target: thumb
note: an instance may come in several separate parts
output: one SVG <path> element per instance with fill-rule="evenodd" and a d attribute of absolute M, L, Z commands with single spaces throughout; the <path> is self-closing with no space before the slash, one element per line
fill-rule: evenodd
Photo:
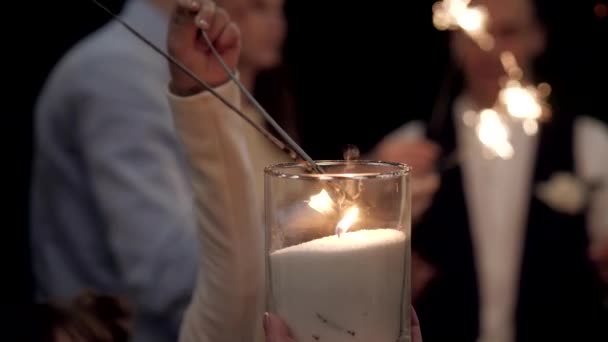
<path fill-rule="evenodd" d="M 432 195 L 438 190 L 441 183 L 441 179 L 438 173 L 434 172 L 430 173 L 427 173 L 423 175 L 419 175 L 412 177 L 411 187 L 412 191 L 412 196 L 413 198 Z"/>
<path fill-rule="evenodd" d="M 198 31 L 201 28 L 205 29 L 209 27 L 209 23 L 212 18 L 216 8 L 214 2 L 209 0 L 178 0 L 172 13 L 169 28 L 168 45 L 169 51 L 173 56 L 178 57 L 183 53 L 193 47 L 196 42 Z"/>
<path fill-rule="evenodd" d="M 264 328 L 266 335 L 267 342 L 296 342 L 291 337 L 288 327 L 285 324 L 281 319 L 274 315 L 267 312 L 264 316 Z"/>
<path fill-rule="evenodd" d="M 411 327 L 412 331 L 411 334 L 412 342 L 422 342 L 422 335 L 421 331 L 420 324 L 417 314 L 413 307 L 411 309 Z"/>

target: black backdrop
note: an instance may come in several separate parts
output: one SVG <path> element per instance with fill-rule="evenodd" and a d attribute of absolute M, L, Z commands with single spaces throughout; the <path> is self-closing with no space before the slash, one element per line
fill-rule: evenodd
<path fill-rule="evenodd" d="M 431 22 L 431 0 L 417 1 L 376 0 L 370 1 L 337 0 L 317 2 L 290 0 L 286 7 L 290 28 L 286 49 L 286 61 L 294 77 L 305 148 L 317 159 L 339 158 L 342 147 L 349 143 L 368 149 L 384 134 L 411 118 L 424 117 L 428 114 L 448 59 L 444 35 L 435 31 Z M 79 39 L 105 22 L 108 18 L 86 0 L 35 1 L 14 1 L 2 5 L 2 46 L 3 116 L 9 120 L 4 125 L 4 178 L 3 206 L 4 219 L 3 256 L 5 275 L 9 276 L 7 298 L 12 303 L 30 300 L 32 287 L 27 246 L 27 215 L 32 142 L 32 111 L 36 97 L 49 71 L 63 53 Z M 606 44 L 608 40 L 608 19 L 597 19 L 592 6 L 605 0 L 558 1 L 538 0 L 544 2 L 542 14 L 549 20 L 552 36 L 548 57 L 539 65 L 543 78 L 577 98 L 577 108 L 581 112 L 601 117 L 608 113 L 607 99 L 608 89 Z M 113 9 L 120 10 L 123 0 L 104 0 Z M 593 77 L 590 81 L 583 81 L 584 77 Z"/>

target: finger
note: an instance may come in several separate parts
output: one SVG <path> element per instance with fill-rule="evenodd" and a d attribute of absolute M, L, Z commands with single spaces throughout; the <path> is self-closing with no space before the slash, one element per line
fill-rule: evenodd
<path fill-rule="evenodd" d="M 419 327 L 420 325 L 419 319 L 416 312 L 414 308 L 412 306 L 411 311 L 411 317 L 412 317 L 411 321 L 412 327 Z"/>
<path fill-rule="evenodd" d="M 416 176 L 412 177 L 411 187 L 412 191 L 412 197 L 423 196 L 432 196 L 438 189 L 440 185 L 440 176 L 436 173 L 429 173 L 423 176 Z"/>
<path fill-rule="evenodd" d="M 415 301 L 424 291 L 429 283 L 434 279 L 436 275 L 436 271 L 435 267 L 421 257 L 418 253 L 412 252 L 411 263 L 412 267 L 411 268 L 412 271 L 411 278 L 412 299 Z"/>
<path fill-rule="evenodd" d="M 412 338 L 412 342 L 422 342 L 422 336 L 421 332 L 420 323 L 416 312 L 412 306 L 411 314 L 412 320 L 411 318 L 411 323 L 412 335 L 411 333 Z"/>
<path fill-rule="evenodd" d="M 412 144 L 416 147 L 416 151 L 421 154 L 424 155 L 428 156 L 430 158 L 437 158 L 441 152 L 441 148 L 436 144 L 429 141 L 419 141 L 421 142 L 416 142 Z"/>
<path fill-rule="evenodd" d="M 414 177 L 424 177 L 429 174 L 435 171 L 435 161 L 430 159 L 423 159 L 405 158 L 405 163 L 411 167 L 411 172 Z"/>
<path fill-rule="evenodd" d="M 440 177 L 436 174 L 431 174 L 423 178 L 413 177 L 411 184 L 412 200 L 412 222 L 417 223 L 432 205 L 434 197 L 440 186 Z"/>
<path fill-rule="evenodd" d="M 398 162 L 407 164 L 412 170 L 412 173 L 417 174 L 422 174 L 430 172 L 435 168 L 436 159 L 427 157 L 423 155 L 419 155 L 410 151 L 395 151 L 391 153 L 384 153 L 378 156 L 381 160 L 392 162 Z"/>
<path fill-rule="evenodd" d="M 213 23 L 213 19 L 214 19 L 217 8 L 215 2 L 208 0 L 203 0 L 201 4 L 201 8 L 196 17 L 195 20 L 197 26 L 202 29 L 207 30 L 210 28 Z"/>
<path fill-rule="evenodd" d="M 441 151 L 441 149 L 437 144 L 427 141 L 417 141 L 413 142 L 408 140 L 395 140 L 388 143 L 395 149 L 409 155 L 420 157 L 429 158 L 438 158 Z"/>
<path fill-rule="evenodd" d="M 179 0 L 179 1 L 172 14 L 169 29 L 169 33 L 167 38 L 167 42 L 169 51 L 173 56 L 182 54 L 180 53 L 191 48 L 195 41 L 198 28 L 195 23 L 194 19 L 198 10 L 196 11 L 186 5 L 185 0 Z"/>
<path fill-rule="evenodd" d="M 429 172 L 435 168 L 440 155 L 439 149 L 431 145 L 418 145 L 411 147 L 411 150 L 405 152 L 408 154 L 405 158 L 412 160 L 412 165 L 415 169 L 413 171 L 418 173 Z"/>
<path fill-rule="evenodd" d="M 412 167 L 414 173 L 422 173 L 429 172 L 434 169 L 440 153 L 440 148 L 434 144 L 426 142 L 418 142 L 390 140 L 383 143 L 379 146 L 377 154 L 379 158 L 385 160 L 405 163 Z"/>
<path fill-rule="evenodd" d="M 212 19 L 211 26 L 206 32 L 211 42 L 216 42 L 219 38 L 222 33 L 226 30 L 230 22 L 230 18 L 227 12 L 221 8 L 217 8 L 215 15 Z"/>
<path fill-rule="evenodd" d="M 178 0 L 177 2 L 177 6 L 183 10 L 190 12 L 194 14 L 199 11 L 200 7 L 200 3 L 196 0 Z"/>
<path fill-rule="evenodd" d="M 272 314 L 266 313 L 264 317 L 264 329 L 266 333 L 267 342 L 292 342 L 294 341 L 290 335 L 288 327 L 276 316 Z"/>
<path fill-rule="evenodd" d="M 419 221 L 424 215 L 430 207 L 432 204 L 432 198 L 424 198 L 420 199 L 412 199 L 412 203 L 411 218 L 413 223 L 415 224 L 419 222 Z"/>
<path fill-rule="evenodd" d="M 240 31 L 237 25 L 233 21 L 222 31 L 215 44 L 217 48 L 220 53 L 231 50 L 235 50 L 237 53 L 232 56 L 226 56 L 227 62 L 229 62 L 228 59 L 233 58 L 238 58 L 238 51 L 237 51 L 240 46 L 241 36 Z"/>
<path fill-rule="evenodd" d="M 191 37 L 195 36 L 198 27 L 195 19 L 201 8 L 201 4 L 208 4 L 211 0 L 178 0 L 172 14 L 171 26 L 170 29 L 173 39 L 186 39 L 191 42 Z"/>
<path fill-rule="evenodd" d="M 173 28 L 179 27 L 185 29 L 191 29 L 195 26 L 194 19 L 201 5 L 198 2 L 190 0 L 179 0 L 173 11 L 171 21 Z M 196 9 L 194 8 L 194 4 L 196 4 Z"/>

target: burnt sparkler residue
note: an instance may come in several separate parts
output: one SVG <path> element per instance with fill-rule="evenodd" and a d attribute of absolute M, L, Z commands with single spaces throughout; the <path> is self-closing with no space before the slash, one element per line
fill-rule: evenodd
<path fill-rule="evenodd" d="M 324 324 L 335 330 L 342 332 L 351 336 L 354 337 L 356 336 L 356 332 L 354 330 L 350 330 L 343 327 L 332 321 L 331 321 L 322 315 L 318 313 L 316 313 L 316 317 Z"/>

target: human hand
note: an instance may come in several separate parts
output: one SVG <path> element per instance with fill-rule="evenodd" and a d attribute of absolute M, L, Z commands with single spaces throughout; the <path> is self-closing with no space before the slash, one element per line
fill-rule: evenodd
<path fill-rule="evenodd" d="M 385 161 L 404 163 L 412 167 L 411 181 L 412 203 L 412 218 L 413 222 L 417 222 L 431 205 L 435 194 L 440 186 L 440 177 L 436 170 L 436 167 L 440 152 L 440 148 L 435 144 L 428 141 L 412 141 L 404 139 L 392 138 L 388 138 L 381 142 L 376 148 L 374 154 L 374 158 Z"/>
<path fill-rule="evenodd" d="M 236 70 L 240 52 L 241 42 L 240 32 L 236 24 L 232 22 L 227 12 L 218 6 L 211 0 L 176 0 L 177 2 L 171 18 L 168 36 L 168 51 L 170 55 L 178 60 L 191 70 L 202 80 L 211 86 L 216 87 L 226 82 L 229 77 L 200 34 L 204 30 L 220 55 L 232 71 Z M 172 79 L 170 87 L 172 92 L 181 96 L 193 95 L 204 90 L 199 84 L 174 65 L 170 65 Z"/>
<path fill-rule="evenodd" d="M 436 172 L 432 172 L 422 175 L 412 174 L 411 183 L 412 206 L 411 211 L 412 219 L 413 223 L 417 223 L 431 206 L 435 195 L 439 187 L 441 182 L 439 174 Z"/>
<path fill-rule="evenodd" d="M 416 175 L 426 174 L 434 171 L 440 152 L 439 146 L 427 140 L 413 141 L 409 139 L 391 138 L 389 137 L 380 142 L 375 148 L 373 154 L 376 159 L 392 162 L 397 162 L 404 163 L 412 167 L 412 173 Z"/>
<path fill-rule="evenodd" d="M 430 282 L 436 277 L 437 271 L 435 267 L 430 263 L 425 260 L 416 252 L 412 250 L 411 262 L 412 268 L 411 281 L 412 297 L 415 302 L 424 291 L 427 287 Z"/>

